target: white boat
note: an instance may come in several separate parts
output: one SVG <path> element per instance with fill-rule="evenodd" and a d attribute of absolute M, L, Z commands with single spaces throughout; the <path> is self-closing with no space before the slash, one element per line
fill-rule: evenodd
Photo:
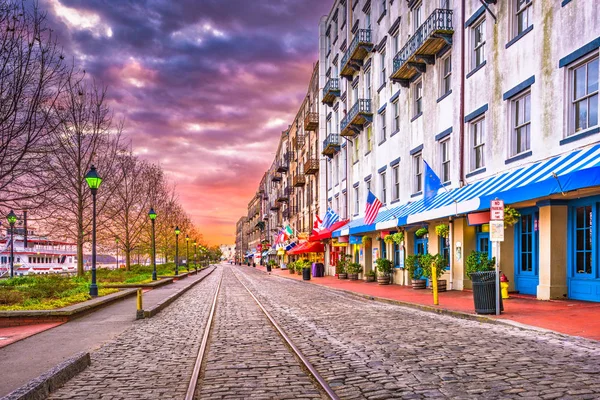
<path fill-rule="evenodd" d="M 35 235 L 34 231 L 30 229 L 27 230 L 27 244 L 25 244 L 25 229 L 16 227 L 14 235 L 14 276 L 38 274 L 75 273 L 77 270 L 77 257 L 76 244 L 62 241 L 56 241 L 44 236 Z M 0 277 L 5 277 L 10 275 L 10 259 L 11 241 L 10 228 L 7 228 L 0 237 Z"/>

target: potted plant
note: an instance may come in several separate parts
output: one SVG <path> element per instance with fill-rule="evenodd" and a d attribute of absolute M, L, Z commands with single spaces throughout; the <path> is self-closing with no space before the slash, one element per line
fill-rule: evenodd
<path fill-rule="evenodd" d="M 436 234 L 441 237 L 444 238 L 448 238 L 449 236 L 449 226 L 446 224 L 441 224 L 436 226 Z"/>
<path fill-rule="evenodd" d="M 295 271 L 295 262 L 291 261 L 287 263 L 287 268 L 290 274 L 293 274 Z"/>
<path fill-rule="evenodd" d="M 392 265 L 391 261 L 385 258 L 378 258 L 376 261 L 376 266 L 379 273 L 377 280 L 378 284 L 382 285 L 386 285 L 390 283 L 391 274 L 392 270 Z"/>
<path fill-rule="evenodd" d="M 369 282 L 375 282 L 376 274 L 374 270 L 370 270 L 365 274 L 366 276 L 366 281 Z"/>
<path fill-rule="evenodd" d="M 361 240 L 362 240 L 362 245 L 365 246 L 371 243 L 372 242 L 372 238 L 369 236 L 363 236 Z"/>
<path fill-rule="evenodd" d="M 384 240 L 384 241 L 386 244 L 390 244 L 394 242 L 393 235 L 391 234 L 387 234 L 389 235 L 385 235 Z"/>
<path fill-rule="evenodd" d="M 472 251 L 465 261 L 467 274 L 473 282 L 473 295 L 475 310 L 477 314 L 496 314 L 496 305 L 495 301 L 497 288 L 495 288 L 495 266 L 496 262 L 495 257 L 490 259 L 487 252 Z M 502 299 L 500 299 L 501 312 L 502 310 Z"/>
<path fill-rule="evenodd" d="M 504 210 L 504 221 L 505 227 L 513 226 L 515 224 L 520 220 L 521 215 L 518 211 L 513 208 L 509 206 L 506 206 Z"/>
<path fill-rule="evenodd" d="M 428 234 L 428 228 L 424 227 L 417 229 L 415 233 L 415 236 L 421 238 Z"/>
<path fill-rule="evenodd" d="M 440 280 L 445 271 L 445 268 L 448 264 L 447 260 L 440 254 L 434 255 L 429 257 L 431 258 L 426 258 L 423 264 L 423 275 L 432 281 L 433 277 L 433 270 L 432 266 L 436 268 L 436 277 L 438 285 L 438 292 L 445 292 L 447 289 L 447 284 L 446 280 Z"/>
<path fill-rule="evenodd" d="M 310 280 L 311 276 L 311 264 L 308 260 L 304 259 L 304 260 L 300 261 L 300 266 L 297 265 L 297 269 L 303 277 L 303 280 Z"/>
<path fill-rule="evenodd" d="M 393 241 L 395 244 L 400 245 L 404 242 L 404 232 L 397 232 L 392 235 Z"/>
<path fill-rule="evenodd" d="M 275 260 L 269 260 L 266 266 L 267 272 L 271 272 L 272 268 L 274 268 L 277 264 Z"/>
<path fill-rule="evenodd" d="M 347 265 L 348 278 L 351 280 L 358 280 L 358 274 L 363 272 L 362 271 L 362 267 L 359 263 L 353 262 L 352 262 Z"/>
<path fill-rule="evenodd" d="M 304 267 L 304 260 L 297 260 L 295 264 L 295 270 L 297 275 L 302 275 L 302 271 Z"/>
<path fill-rule="evenodd" d="M 347 273 L 347 266 L 351 259 L 351 256 L 346 254 L 342 254 L 340 257 L 336 266 L 336 272 L 338 276 L 338 279 L 346 279 L 348 278 Z"/>
<path fill-rule="evenodd" d="M 419 255 L 410 255 L 406 257 L 405 266 L 408 272 L 412 282 L 412 288 L 416 290 L 419 289 L 426 289 L 426 280 L 421 279 L 422 273 L 422 268 L 420 263 L 420 259 Z"/>

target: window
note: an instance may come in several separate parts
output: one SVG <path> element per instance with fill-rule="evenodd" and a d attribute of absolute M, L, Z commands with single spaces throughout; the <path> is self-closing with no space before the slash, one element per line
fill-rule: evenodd
<path fill-rule="evenodd" d="M 420 80 L 415 83 L 414 88 L 414 116 L 416 117 L 422 114 L 422 101 L 423 89 L 422 84 L 423 86 L 422 80 Z"/>
<path fill-rule="evenodd" d="M 336 156 L 334 159 L 335 166 L 334 167 L 334 185 L 338 185 L 339 183 L 339 156 Z"/>
<path fill-rule="evenodd" d="M 441 182 L 444 183 L 450 181 L 450 140 L 448 139 L 440 142 L 441 158 Z"/>
<path fill-rule="evenodd" d="M 598 96 L 599 58 L 596 58 L 572 69 L 571 73 L 572 79 L 572 98 L 571 111 L 572 115 L 571 119 L 572 127 L 569 132 L 573 134 L 591 127 L 598 125 Z"/>
<path fill-rule="evenodd" d="M 516 155 L 528 151 L 530 148 L 530 118 L 531 94 L 527 92 L 526 94 L 512 101 L 512 142 L 511 155 Z"/>
<path fill-rule="evenodd" d="M 440 3 L 440 8 L 445 9 L 452 9 L 452 1 L 450 0 L 441 0 Z"/>
<path fill-rule="evenodd" d="M 332 188 L 332 164 L 330 160 L 328 160 L 327 163 L 327 179 L 328 185 L 327 183 L 327 188 L 330 189 Z"/>
<path fill-rule="evenodd" d="M 380 175 L 380 188 L 381 186 L 380 201 L 384 204 L 388 203 L 387 202 L 387 195 L 386 178 L 386 174 L 387 173 L 383 172 Z"/>
<path fill-rule="evenodd" d="M 380 142 L 381 143 L 385 141 L 387 137 L 387 134 L 386 129 L 387 131 L 386 122 L 386 111 L 383 111 L 380 116 L 381 123 Z"/>
<path fill-rule="evenodd" d="M 472 153 L 471 168 L 472 171 L 476 170 L 485 166 L 485 157 L 484 153 L 485 147 L 485 117 L 472 123 L 471 126 Z"/>
<path fill-rule="evenodd" d="M 355 205 L 354 208 L 354 214 L 359 214 L 360 209 L 359 208 L 359 188 L 358 186 L 354 188 Z"/>
<path fill-rule="evenodd" d="M 343 26 L 346 21 L 347 19 L 347 10 L 346 3 L 344 2 L 342 2 L 341 6 L 342 24 Z"/>
<path fill-rule="evenodd" d="M 451 56 L 449 55 L 442 60 L 441 67 L 441 75 L 442 79 L 441 86 L 441 91 L 440 95 L 442 96 L 449 93 L 451 89 L 451 79 L 452 69 Z"/>
<path fill-rule="evenodd" d="M 348 217 L 348 197 L 347 193 L 345 193 L 343 194 L 344 204 L 344 211 L 343 209 L 344 215 L 344 219 L 347 219 Z"/>
<path fill-rule="evenodd" d="M 396 166 L 392 169 L 393 188 L 392 197 L 392 201 L 400 200 L 399 199 L 399 168 L 400 167 Z"/>
<path fill-rule="evenodd" d="M 399 131 L 399 126 L 400 128 L 399 121 L 399 102 L 397 101 L 393 103 L 392 102 L 393 114 L 393 132 L 395 133 Z"/>
<path fill-rule="evenodd" d="M 365 99 L 371 99 L 372 92 L 371 79 L 371 71 L 370 69 L 365 72 Z"/>
<path fill-rule="evenodd" d="M 371 191 L 371 181 L 370 179 L 365 182 L 366 184 L 366 188 L 367 192 Z"/>
<path fill-rule="evenodd" d="M 524 32 L 528 28 L 532 25 L 531 19 L 532 7 L 532 0 L 516 0 L 516 13 L 515 17 L 516 25 L 516 30 L 515 34 L 518 35 Z"/>
<path fill-rule="evenodd" d="M 332 124 L 333 124 L 332 118 L 328 118 L 330 119 L 327 119 L 327 133 L 333 133 L 332 127 L 333 128 Z"/>
<path fill-rule="evenodd" d="M 484 19 L 472 28 L 472 33 L 473 31 L 472 38 L 473 47 L 472 62 L 472 68 L 474 69 L 478 67 L 485 62 L 485 19 Z"/>
<path fill-rule="evenodd" d="M 370 8 L 365 14 L 365 28 L 367 29 L 371 29 L 371 15 Z"/>
<path fill-rule="evenodd" d="M 449 270 L 450 254 L 450 247 L 449 238 L 445 238 L 441 236 L 438 236 L 439 246 L 439 254 L 441 254 L 445 261 L 445 269 Z"/>
<path fill-rule="evenodd" d="M 488 259 L 492 257 L 491 251 L 489 229 L 489 224 L 483 224 L 476 227 L 476 250 L 482 252 L 488 253 Z"/>
<path fill-rule="evenodd" d="M 422 23 L 422 3 L 420 3 L 414 7 L 413 12 L 413 30 L 416 32 L 421 25 Z"/>
<path fill-rule="evenodd" d="M 359 98 L 358 93 L 358 84 L 357 84 L 353 86 L 352 91 L 352 100 L 354 104 L 358 103 Z"/>
<path fill-rule="evenodd" d="M 345 179 L 346 179 L 347 159 L 347 146 L 346 146 L 342 148 L 343 165 L 342 174 L 342 180 Z"/>
<path fill-rule="evenodd" d="M 357 136 L 354 140 L 354 147 L 355 151 L 354 154 L 354 158 L 353 163 L 355 163 L 359 161 L 360 142 L 358 137 Z"/>
<path fill-rule="evenodd" d="M 330 53 L 331 51 L 331 38 L 330 34 L 327 34 L 326 39 L 327 53 Z M 327 64 L 328 66 L 328 63 Z"/>
<path fill-rule="evenodd" d="M 576 243 L 575 250 L 575 273 L 580 274 L 592 274 L 592 262 L 593 242 L 592 238 L 593 230 L 593 219 L 592 206 L 584 206 L 582 207 L 577 207 L 575 211 L 575 239 Z"/>
<path fill-rule="evenodd" d="M 392 55 L 395 56 L 399 51 L 399 32 L 396 33 L 396 34 L 392 36 Z"/>
<path fill-rule="evenodd" d="M 372 151 L 372 125 L 369 125 L 367 128 L 367 153 Z"/>
<path fill-rule="evenodd" d="M 339 129 L 339 114 L 337 110 L 336 110 L 334 114 L 335 122 L 334 127 L 337 129 Z"/>
<path fill-rule="evenodd" d="M 380 86 L 381 86 L 385 85 L 386 81 L 386 56 L 385 52 L 382 52 L 380 56 L 381 69 L 380 82 Z"/>
<path fill-rule="evenodd" d="M 340 207 L 339 197 L 335 197 L 335 210 L 338 215 L 342 214 L 341 213 L 341 211 L 339 207 Z"/>
<path fill-rule="evenodd" d="M 418 153 L 413 156 L 413 168 L 414 174 L 413 189 L 413 193 L 418 193 L 422 191 L 422 181 L 423 183 L 422 176 L 422 153 Z"/>
<path fill-rule="evenodd" d="M 379 246 L 381 250 L 381 258 L 386 259 L 387 257 L 387 245 L 384 240 L 385 239 L 379 239 Z"/>

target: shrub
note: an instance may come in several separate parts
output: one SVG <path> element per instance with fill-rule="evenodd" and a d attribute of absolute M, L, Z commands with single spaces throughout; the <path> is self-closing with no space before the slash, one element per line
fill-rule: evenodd
<path fill-rule="evenodd" d="M 467 276 L 470 276 L 471 273 L 479 272 L 494 271 L 496 262 L 495 257 L 489 259 L 487 252 L 473 251 L 469 255 L 466 260 L 466 268 Z"/>
<path fill-rule="evenodd" d="M 429 257 L 420 256 L 423 261 L 421 264 L 423 269 L 423 275 L 431 280 L 432 276 L 432 270 L 433 272 L 432 266 L 436 266 L 436 278 L 440 279 L 443 274 L 444 274 L 446 265 L 447 265 L 447 261 L 440 253 L 435 255 L 428 255 Z"/>
<path fill-rule="evenodd" d="M 424 227 L 423 227 L 416 230 L 415 235 L 420 238 L 428 234 L 428 228 Z"/>
<path fill-rule="evenodd" d="M 343 273 L 347 273 L 347 268 L 350 262 L 351 262 L 352 256 L 348 254 L 343 254 L 341 255 L 340 256 L 340 260 L 338 260 L 338 262 L 336 266 L 336 273 L 338 274 Z"/>
<path fill-rule="evenodd" d="M 397 232 L 392 235 L 394 243 L 398 244 L 399 245 L 403 243 L 404 241 L 404 232 Z"/>
<path fill-rule="evenodd" d="M 383 275 L 387 275 L 391 273 L 392 269 L 392 264 L 390 260 L 383 258 L 378 258 L 376 261 L 377 271 L 383 274 Z"/>
<path fill-rule="evenodd" d="M 444 238 L 448 238 L 449 234 L 449 226 L 446 224 L 441 224 L 436 226 L 436 234 L 441 237 Z"/>
<path fill-rule="evenodd" d="M 409 276 L 414 280 L 420 279 L 420 278 L 422 274 L 422 268 L 420 264 L 420 262 L 419 255 L 409 255 L 408 257 L 407 255 L 405 262 L 406 268 L 409 272 Z"/>
<path fill-rule="evenodd" d="M 348 264 L 347 269 L 348 273 L 351 274 L 358 274 L 362 272 L 362 266 L 358 263 L 352 262 Z"/>

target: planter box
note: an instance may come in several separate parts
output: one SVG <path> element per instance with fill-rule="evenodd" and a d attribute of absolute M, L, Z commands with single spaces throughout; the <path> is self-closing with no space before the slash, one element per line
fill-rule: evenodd
<path fill-rule="evenodd" d="M 338 279 L 346 279 L 348 278 L 348 274 L 346 273 L 339 273 L 338 275 Z"/>
<path fill-rule="evenodd" d="M 413 279 L 412 282 L 412 288 L 416 290 L 419 290 L 426 289 L 426 280 L 418 279 L 417 280 Z"/>
<path fill-rule="evenodd" d="M 389 276 L 378 276 L 377 279 L 378 284 L 381 285 L 388 285 L 390 281 Z"/>
<path fill-rule="evenodd" d="M 358 280 L 358 274 L 348 274 L 348 279 L 351 280 Z"/>
<path fill-rule="evenodd" d="M 366 276 L 366 281 L 369 282 L 375 282 L 376 278 L 375 276 Z"/>

